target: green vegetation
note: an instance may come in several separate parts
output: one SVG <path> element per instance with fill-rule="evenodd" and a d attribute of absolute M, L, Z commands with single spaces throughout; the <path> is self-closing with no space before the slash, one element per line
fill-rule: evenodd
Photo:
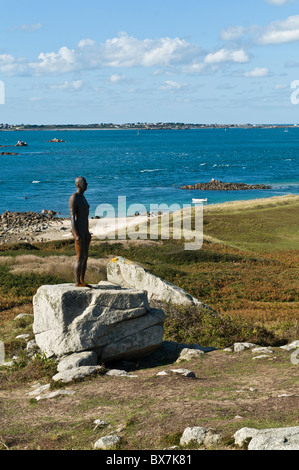
<path fill-rule="evenodd" d="M 59 449 L 90 449 L 96 440 L 107 433 L 105 429 L 94 431 L 93 420 L 100 417 L 112 423 L 113 428 L 123 427 L 122 449 L 151 449 L 177 445 L 185 426 L 210 426 L 223 432 L 222 448 L 232 448 L 231 434 L 245 425 L 260 428 L 294 425 L 298 419 L 292 397 L 282 404 L 276 399 L 279 393 L 296 389 L 297 369 L 290 361 L 289 354 L 276 348 L 272 361 L 253 362 L 251 352 L 232 355 L 219 350 L 183 366 L 195 371 L 200 380 L 187 382 L 177 377 L 156 378 L 155 374 L 161 365 L 153 371 L 138 371 L 138 388 L 133 380 L 119 382 L 117 388 L 113 378 L 102 376 L 72 385 L 78 393 L 78 399 L 57 399 L 52 408 L 43 401 L 39 402 L 24 396 L 33 382 L 49 383 L 56 370 L 55 362 L 39 356 L 30 361 L 25 351 L 28 339 L 33 339 L 32 326 L 33 316 L 14 320 L 18 313 L 32 313 L 32 298 L 40 285 L 73 282 L 73 268 L 75 251 L 73 240 L 39 244 L 18 244 L 0 247 L 0 340 L 4 342 L 7 360 L 19 356 L 11 369 L 0 368 L 0 388 L 5 395 L 0 395 L 4 423 L 0 435 L 0 448 Z M 87 276 L 88 283 L 97 283 L 106 277 L 106 264 L 114 257 L 121 256 L 139 263 L 151 272 L 184 289 L 217 311 L 219 315 L 212 314 L 209 310 L 157 304 L 166 312 L 165 340 L 198 344 L 223 348 L 235 342 L 246 341 L 274 347 L 298 339 L 299 301 L 299 216 L 299 196 L 275 200 L 246 202 L 205 208 L 204 225 L 204 245 L 199 251 L 184 251 L 184 241 L 92 241 Z M 9 392 L 16 393 L 23 388 L 21 400 L 17 401 L 7 398 Z M 15 338 L 22 334 L 29 334 L 27 340 Z M 240 423 L 233 418 L 238 414 L 244 417 Z M 26 417 L 24 424 L 19 426 L 20 416 Z M 258 392 L 251 392 L 249 387 L 258 388 Z"/>
<path fill-rule="evenodd" d="M 207 314 L 189 311 L 168 312 L 167 338 L 191 342 L 210 342 L 218 346 L 236 341 L 260 339 L 262 343 L 273 344 L 294 339 L 298 337 L 299 273 L 299 216 L 299 197 L 293 196 L 266 200 L 205 207 L 204 229 L 205 243 L 200 251 L 184 251 L 184 241 L 107 242 L 92 241 L 87 278 L 93 284 L 105 278 L 107 261 L 116 256 L 122 256 L 141 264 L 151 272 L 182 288 L 222 314 L 220 320 Z M 70 240 L 31 245 L 24 244 L 1 247 L 0 258 L 0 311 L 6 311 L 17 306 L 29 304 L 39 285 L 69 282 L 73 282 L 74 242 Z"/>
<path fill-rule="evenodd" d="M 258 253 L 279 251 L 282 250 L 299 250 L 299 239 L 298 235 L 299 229 L 299 197 L 293 196 L 287 196 L 280 198 L 272 198 L 268 200 L 240 203 L 236 203 L 230 207 L 229 205 L 217 208 L 207 208 L 205 222 L 205 234 L 221 240 L 228 246 L 232 245 L 239 248 Z"/>
<path fill-rule="evenodd" d="M 168 305 L 162 306 L 166 314 L 165 329 L 165 337 L 169 340 L 175 341 L 179 343 L 196 344 L 200 344 L 203 346 L 211 346 L 219 348 L 227 347 L 236 342 L 247 341 L 266 346 L 278 346 L 285 343 L 285 339 L 279 337 L 265 327 L 256 324 L 241 317 L 237 317 L 233 318 L 228 315 L 212 315 L 209 310 L 194 307 L 188 308 L 176 307 Z"/>

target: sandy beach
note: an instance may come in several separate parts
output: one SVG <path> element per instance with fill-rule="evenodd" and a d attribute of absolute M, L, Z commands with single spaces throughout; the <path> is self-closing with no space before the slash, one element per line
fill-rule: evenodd
<path fill-rule="evenodd" d="M 57 217 L 57 218 L 48 219 L 45 217 L 43 221 L 37 221 L 33 220 L 29 225 L 23 226 L 19 223 L 17 227 L 11 227 L 10 224 L 4 224 L 0 217 L 0 244 L 21 243 L 45 242 L 72 239 L 73 237 L 71 230 L 71 223 L 70 219 Z M 148 216 L 139 216 L 137 217 L 132 217 L 116 219 L 112 218 L 98 219 L 89 219 L 89 229 L 93 238 L 102 239 L 108 237 L 112 240 L 112 235 L 117 230 L 123 234 L 128 228 L 147 223 Z"/>
<path fill-rule="evenodd" d="M 70 219 L 56 217 L 52 218 L 42 217 L 37 214 L 39 218 L 38 221 L 34 220 L 23 227 L 21 222 L 16 227 L 4 222 L 3 218 L 0 214 L 0 245 L 26 242 L 24 243 L 45 242 L 72 239 L 71 227 L 71 223 Z M 141 215 L 139 216 L 116 219 L 112 218 L 96 219 L 89 218 L 89 226 L 93 239 L 98 239 L 102 240 L 106 238 L 113 240 L 113 234 L 118 232 L 120 236 L 114 239 L 125 239 L 124 235 L 127 230 L 135 231 L 134 227 L 141 232 L 140 228 L 145 227 L 149 219 L 148 215 Z M 299 196 L 293 195 L 288 195 L 269 198 L 249 200 L 245 201 L 242 200 L 204 206 L 204 213 L 219 212 L 225 211 L 226 209 L 238 211 L 242 211 L 242 209 L 254 209 L 261 206 L 268 206 L 280 204 L 282 205 L 291 200 L 295 202 L 299 200 Z M 159 215 L 152 215 L 151 218 L 155 218 Z"/>

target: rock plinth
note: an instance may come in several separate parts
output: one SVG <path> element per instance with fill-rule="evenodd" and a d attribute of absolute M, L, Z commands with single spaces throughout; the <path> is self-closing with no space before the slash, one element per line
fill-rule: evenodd
<path fill-rule="evenodd" d="M 93 351 L 97 353 L 98 363 L 102 363 L 122 359 L 134 359 L 150 353 L 160 346 L 163 340 L 165 313 L 161 310 L 150 308 L 146 294 L 143 290 L 123 289 L 115 288 L 104 283 L 104 285 L 93 286 L 93 289 L 83 288 L 76 288 L 73 284 L 51 285 L 40 287 L 33 299 L 34 315 L 34 322 L 33 329 L 37 345 L 46 356 L 60 359 L 71 354 L 87 351 Z"/>

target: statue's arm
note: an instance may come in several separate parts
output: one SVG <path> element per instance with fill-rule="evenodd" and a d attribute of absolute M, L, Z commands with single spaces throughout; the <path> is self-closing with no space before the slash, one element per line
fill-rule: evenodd
<path fill-rule="evenodd" d="M 76 220 L 76 215 L 77 205 L 75 195 L 72 195 L 69 201 L 69 207 L 70 211 L 71 221 L 72 232 L 75 239 L 75 240 L 79 241 L 80 237 L 78 231 Z"/>

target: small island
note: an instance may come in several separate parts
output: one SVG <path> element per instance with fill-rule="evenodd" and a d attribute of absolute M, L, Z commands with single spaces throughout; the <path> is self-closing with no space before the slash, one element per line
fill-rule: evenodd
<path fill-rule="evenodd" d="M 22 141 L 18 141 L 16 145 L 14 146 L 17 147 L 27 147 L 28 145 L 26 142 Z"/>
<path fill-rule="evenodd" d="M 0 155 L 3 156 L 11 156 L 20 155 L 19 153 L 9 152 L 1 152 Z"/>
<path fill-rule="evenodd" d="M 53 138 L 53 139 L 46 142 L 51 143 L 61 143 L 65 142 L 64 140 L 56 138 Z"/>
<path fill-rule="evenodd" d="M 209 182 L 205 183 L 197 183 L 193 185 L 185 185 L 179 189 L 192 190 L 202 190 L 219 191 L 223 191 L 250 190 L 271 189 L 271 187 L 263 184 L 256 184 L 234 183 L 227 183 L 217 180 L 213 179 Z"/>

